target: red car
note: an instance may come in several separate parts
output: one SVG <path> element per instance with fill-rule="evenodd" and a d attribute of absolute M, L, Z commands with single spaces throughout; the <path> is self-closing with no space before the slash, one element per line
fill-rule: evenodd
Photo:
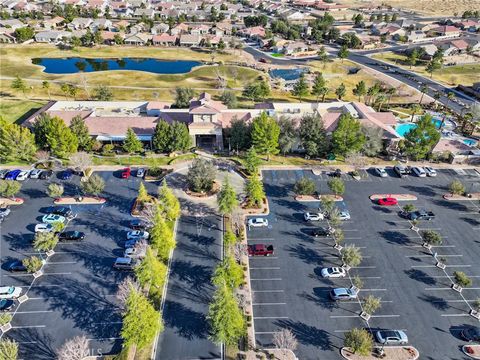
<path fill-rule="evenodd" d="M 254 245 L 249 245 L 248 248 L 248 255 L 251 256 L 269 256 L 274 254 L 274 250 L 273 245 L 256 244 Z"/>
<path fill-rule="evenodd" d="M 122 170 L 121 177 L 124 179 L 128 179 L 130 177 L 131 173 L 131 169 L 130 168 L 126 168 Z"/>
<path fill-rule="evenodd" d="M 396 198 L 388 197 L 386 198 L 382 198 L 378 200 L 378 204 L 384 206 L 393 206 L 398 204 L 398 200 Z"/>

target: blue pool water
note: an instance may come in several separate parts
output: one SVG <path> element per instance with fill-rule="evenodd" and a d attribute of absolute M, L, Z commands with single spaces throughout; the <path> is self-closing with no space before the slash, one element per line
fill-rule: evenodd
<path fill-rule="evenodd" d="M 274 69 L 269 72 L 270 76 L 273 78 L 279 77 L 287 81 L 293 81 L 298 79 L 305 70 L 303 69 Z"/>
<path fill-rule="evenodd" d="M 476 140 L 472 139 L 464 139 L 463 141 L 466 145 L 474 147 L 472 146 L 475 146 L 478 142 Z"/>
<path fill-rule="evenodd" d="M 398 132 L 396 133 L 403 137 L 409 132 L 417 127 L 417 125 L 413 123 L 403 123 L 405 124 L 400 124 L 395 127 L 395 131 Z"/>
<path fill-rule="evenodd" d="M 32 59 L 33 64 L 40 65 L 45 67 L 44 72 L 54 74 L 66 74 L 82 72 L 107 71 L 112 70 L 131 70 L 142 71 L 160 74 L 178 74 L 190 72 L 192 68 L 201 64 L 200 62 L 196 61 L 179 60 L 167 61 L 149 58 L 135 58 L 99 59 L 80 58 L 76 57 L 74 58 L 38 58 Z"/>

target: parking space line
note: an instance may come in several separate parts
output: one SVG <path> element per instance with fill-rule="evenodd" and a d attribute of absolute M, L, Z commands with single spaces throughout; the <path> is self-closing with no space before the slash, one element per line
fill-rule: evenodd
<path fill-rule="evenodd" d="M 54 311 L 52 310 L 41 310 L 37 311 L 17 311 L 16 314 L 28 314 L 45 313 L 50 313 Z M 11 314 L 13 314 L 13 312 L 8 312 Z"/>
<path fill-rule="evenodd" d="M 370 289 L 361 289 L 361 291 L 387 291 L 387 289 L 377 289 L 374 288 Z"/>
<path fill-rule="evenodd" d="M 464 314 L 441 314 L 442 317 L 467 317 L 471 316 L 467 313 L 462 313 Z"/>
<path fill-rule="evenodd" d="M 20 329 L 37 328 L 44 328 L 47 326 L 45 325 L 32 325 L 28 326 L 12 326 L 13 329 Z"/>
<path fill-rule="evenodd" d="M 328 317 L 333 318 L 356 318 L 360 316 L 358 315 L 331 315 Z"/>
<path fill-rule="evenodd" d="M 272 334 L 275 334 L 279 332 L 255 332 L 256 335 Z"/>
<path fill-rule="evenodd" d="M 370 317 L 375 318 L 389 318 L 400 317 L 400 315 L 373 315 Z"/>
<path fill-rule="evenodd" d="M 272 316 L 270 317 L 253 317 L 254 321 L 256 318 L 257 320 L 266 319 L 289 319 L 289 317 L 285 316 Z"/>
<path fill-rule="evenodd" d="M 377 267 L 375 266 L 359 266 L 355 267 L 352 267 L 352 269 L 374 269 Z"/>
<path fill-rule="evenodd" d="M 435 265 L 412 265 L 411 268 L 434 268 L 437 266 Z M 471 267 L 471 265 L 446 265 L 446 267 L 456 267 L 460 268 L 465 267 Z"/>
<path fill-rule="evenodd" d="M 275 293 L 284 292 L 284 290 L 252 290 L 253 293 L 267 293 L 271 292 Z"/>
<path fill-rule="evenodd" d="M 268 270 L 278 270 L 281 268 L 279 267 L 250 267 L 250 270 L 263 270 L 261 269 Z"/>
<path fill-rule="evenodd" d="M 48 275 L 70 275 L 73 273 L 71 272 L 65 272 L 49 273 L 45 272 L 41 275 L 45 275 L 43 276 Z"/>
<path fill-rule="evenodd" d="M 282 303 L 252 303 L 252 306 L 265 306 L 282 305 L 286 305 L 286 303 L 284 302 Z"/>
<path fill-rule="evenodd" d="M 433 256 L 434 255 L 427 254 L 425 255 L 405 255 L 405 257 L 410 258 L 432 258 Z M 463 257 L 463 254 L 446 255 L 442 255 L 438 254 L 437 257 Z"/>
<path fill-rule="evenodd" d="M 77 261 L 66 261 L 62 262 L 62 261 L 57 262 L 53 262 L 50 261 L 49 260 L 48 265 L 52 265 L 53 263 L 53 265 L 64 264 L 76 264 L 79 262 Z"/>
<path fill-rule="evenodd" d="M 250 281 L 280 281 L 283 279 L 279 278 L 263 278 L 255 279 L 251 278 Z"/>
<path fill-rule="evenodd" d="M 87 338 L 87 341 L 101 341 L 110 340 L 108 341 L 117 340 L 122 340 L 122 338 L 120 337 L 113 337 L 109 338 Z"/>
<path fill-rule="evenodd" d="M 436 288 L 426 288 L 423 290 L 427 291 L 444 290 L 450 290 L 453 288 L 449 287 L 440 287 Z M 462 289 L 465 290 L 480 290 L 480 288 L 479 287 L 475 288 L 469 287 L 467 288 Z"/>

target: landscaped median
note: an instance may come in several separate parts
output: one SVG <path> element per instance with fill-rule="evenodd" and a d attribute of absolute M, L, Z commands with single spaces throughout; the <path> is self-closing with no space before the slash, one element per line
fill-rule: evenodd
<path fill-rule="evenodd" d="M 417 349 L 411 346 L 387 346 L 383 347 L 383 351 L 384 355 L 380 355 L 374 351 L 380 351 L 382 348 L 374 348 L 374 350 L 370 355 L 364 356 L 358 353 L 354 353 L 351 349 L 347 347 L 343 347 L 340 351 L 343 358 L 353 360 L 375 360 L 381 358 L 389 360 L 415 360 L 419 358 L 419 353 Z"/>
<path fill-rule="evenodd" d="M 22 198 L 8 198 L 0 197 L 0 205 L 8 206 L 11 205 L 20 205 L 24 203 L 24 199 Z"/>
<path fill-rule="evenodd" d="M 410 194 L 373 194 L 368 198 L 373 201 L 385 198 L 394 198 L 398 201 L 413 201 L 417 200 L 417 196 Z"/>
<path fill-rule="evenodd" d="M 103 204 L 107 201 L 106 200 L 105 198 L 97 197 L 86 197 L 81 196 L 77 197 L 63 197 L 55 199 L 54 202 L 55 204 L 60 205 L 83 204 Z"/>
<path fill-rule="evenodd" d="M 470 193 L 465 195 L 453 194 L 450 193 L 448 194 L 443 195 L 444 200 L 461 201 L 476 200 L 480 200 L 480 193 Z"/>
<path fill-rule="evenodd" d="M 321 195 L 297 195 L 295 196 L 295 200 L 302 202 L 317 201 L 321 201 L 326 199 L 330 199 L 333 201 L 338 202 L 343 201 L 343 197 L 341 196 L 332 195 L 328 194 L 325 194 Z"/>

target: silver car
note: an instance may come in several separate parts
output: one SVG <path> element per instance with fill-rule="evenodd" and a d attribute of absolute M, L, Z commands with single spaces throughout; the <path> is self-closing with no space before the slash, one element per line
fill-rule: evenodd
<path fill-rule="evenodd" d="M 404 331 L 398 330 L 382 330 L 377 332 L 376 331 L 375 336 L 377 340 L 380 344 L 391 345 L 404 345 L 408 343 L 408 338 Z"/>

